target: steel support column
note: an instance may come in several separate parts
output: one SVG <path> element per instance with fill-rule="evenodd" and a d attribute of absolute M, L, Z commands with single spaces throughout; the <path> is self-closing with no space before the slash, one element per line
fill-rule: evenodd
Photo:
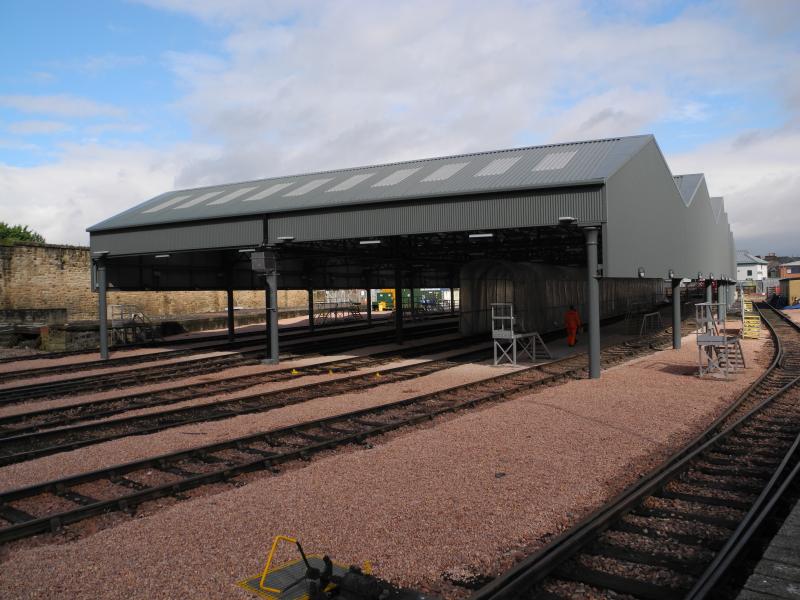
<path fill-rule="evenodd" d="M 726 284 L 722 281 L 718 281 L 717 300 L 720 305 L 719 309 L 719 313 L 720 317 L 727 314 L 727 289 Z"/>
<path fill-rule="evenodd" d="M 277 280 L 277 270 L 273 259 L 271 265 L 267 267 L 266 279 L 267 297 L 268 335 L 269 340 L 267 357 L 263 362 L 266 364 L 278 364 L 279 360 L 278 319 Z"/>
<path fill-rule="evenodd" d="M 233 290 L 229 287 L 227 290 L 227 321 L 228 341 L 231 342 L 234 340 L 235 336 L 234 303 L 234 295 Z"/>
<path fill-rule="evenodd" d="M 681 349 L 681 302 L 680 293 L 681 279 L 671 279 L 672 291 L 672 318 L 673 340 L 673 349 Z"/>
<path fill-rule="evenodd" d="M 706 290 L 705 288 L 706 296 L 706 303 L 710 304 L 713 303 L 713 283 L 711 279 L 706 280 Z"/>
<path fill-rule="evenodd" d="M 400 267 L 397 267 L 395 271 L 395 307 L 394 305 L 395 315 L 396 341 L 399 345 L 403 343 L 403 318 L 402 295 L 402 271 Z"/>
<path fill-rule="evenodd" d="M 599 378 L 601 369 L 600 360 L 600 317 L 599 294 L 599 284 L 597 276 L 598 256 L 597 246 L 599 229 L 595 227 L 588 227 L 584 229 L 587 254 L 588 317 L 589 337 L 589 377 L 593 379 Z"/>
<path fill-rule="evenodd" d="M 368 325 L 372 325 L 372 305 L 371 288 L 367 287 L 366 291 L 367 311 L 367 321 Z"/>
<path fill-rule="evenodd" d="M 455 304 L 454 287 L 450 286 L 450 312 L 451 314 L 455 314 Z"/>
<path fill-rule="evenodd" d="M 107 309 L 107 274 L 105 261 L 101 259 L 96 261 L 96 265 L 98 292 L 98 310 L 100 358 L 106 361 L 109 357 L 108 330 Z"/>
<path fill-rule="evenodd" d="M 314 306 L 313 289 L 309 288 L 307 291 L 308 295 L 308 318 L 309 328 L 311 332 L 315 332 L 315 319 Z"/>

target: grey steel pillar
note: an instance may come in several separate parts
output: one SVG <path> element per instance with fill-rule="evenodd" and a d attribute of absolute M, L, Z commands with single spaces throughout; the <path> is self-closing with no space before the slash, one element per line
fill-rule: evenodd
<path fill-rule="evenodd" d="M 400 267 L 397 267 L 395 271 L 395 317 L 396 337 L 396 341 L 399 345 L 403 343 L 403 318 L 402 295 L 402 272 Z"/>
<path fill-rule="evenodd" d="M 234 295 L 233 290 L 229 287 L 227 290 L 227 319 L 228 341 L 233 341 L 235 337 L 234 303 Z"/>
<path fill-rule="evenodd" d="M 372 325 L 372 305 L 371 288 L 367 287 L 366 291 L 367 309 L 367 321 L 368 325 Z"/>
<path fill-rule="evenodd" d="M 98 299 L 99 342 L 101 359 L 105 360 L 109 359 L 108 329 L 107 312 L 107 274 L 105 261 L 103 259 L 96 261 L 97 271 Z"/>
<path fill-rule="evenodd" d="M 727 314 L 727 288 L 725 283 L 721 279 L 718 283 L 718 288 L 717 293 L 718 303 L 720 304 L 719 311 L 720 316 Z"/>
<path fill-rule="evenodd" d="M 414 282 L 413 273 L 410 278 L 410 283 L 409 281 L 410 289 L 410 317 L 413 321 L 416 317 L 415 308 L 415 301 L 414 288 L 413 286 Z"/>
<path fill-rule="evenodd" d="M 267 306 L 268 322 L 268 337 L 269 341 L 267 358 L 263 361 L 266 364 L 278 364 L 279 360 L 278 319 L 277 280 L 277 270 L 273 259 L 271 265 L 268 262 L 266 277 L 267 296 L 268 302 Z"/>
<path fill-rule="evenodd" d="M 598 239 L 598 227 L 586 227 L 584 231 L 586 243 L 587 257 L 588 314 L 589 340 L 589 377 L 593 379 L 599 378 L 601 369 L 600 360 L 600 326 L 599 283 L 597 277 L 598 255 L 597 249 Z"/>
<path fill-rule="evenodd" d="M 314 306 L 313 289 L 309 288 L 307 291 L 308 295 L 308 316 L 309 328 L 311 332 L 315 332 L 315 319 Z"/>
<path fill-rule="evenodd" d="M 451 314 L 455 314 L 455 304 L 454 287 L 450 286 L 450 310 Z"/>
<path fill-rule="evenodd" d="M 713 303 L 713 284 L 711 279 L 706 280 L 706 303 L 710 303 L 709 304 Z"/>
<path fill-rule="evenodd" d="M 672 289 L 672 318 L 673 340 L 673 349 L 681 349 L 681 302 L 680 293 L 681 279 L 671 279 Z"/>

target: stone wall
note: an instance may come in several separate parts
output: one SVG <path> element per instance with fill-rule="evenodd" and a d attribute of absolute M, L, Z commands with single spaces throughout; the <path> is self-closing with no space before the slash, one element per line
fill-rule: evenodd
<path fill-rule="evenodd" d="M 7 310 L 46 309 L 66 309 L 68 321 L 97 320 L 97 295 L 90 290 L 91 260 L 88 247 L 45 245 L 20 245 L 0 246 L 0 309 Z M 159 317 L 223 311 L 227 308 L 226 292 L 157 292 L 142 292 L 108 292 L 108 304 L 134 304 L 148 316 Z M 265 303 L 264 291 L 236 291 L 234 295 L 235 306 L 243 308 L 263 308 Z M 307 294 L 303 291 L 280 291 L 278 295 L 279 307 L 290 308 L 307 306 Z"/>

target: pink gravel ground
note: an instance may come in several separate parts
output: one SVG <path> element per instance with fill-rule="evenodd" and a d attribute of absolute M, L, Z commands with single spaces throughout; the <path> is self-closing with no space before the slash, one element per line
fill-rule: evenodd
<path fill-rule="evenodd" d="M 200 348 L 215 342 L 203 342 L 202 336 L 227 330 L 223 329 L 182 334 L 165 338 L 167 345 L 163 347 L 149 348 L 136 348 L 110 351 L 110 358 L 123 358 L 143 355 L 156 354 L 175 349 L 185 349 Z M 99 360 L 98 352 L 94 351 L 57 358 L 39 358 L 32 360 L 33 353 L 40 357 L 41 353 L 32 352 L 20 353 L 20 360 L 0 364 L 0 373 L 20 370 L 74 364 Z M 336 327 L 318 329 L 318 339 L 323 340 L 344 335 L 352 335 L 364 332 L 353 332 L 346 334 L 336 333 Z M 308 322 L 306 317 L 296 317 L 288 319 L 282 319 L 279 323 L 279 328 L 294 324 Z M 198 337 L 197 344 L 169 346 L 168 342 L 172 340 L 193 338 Z M 236 329 L 238 334 L 263 330 L 264 323 Z M 254 346 L 258 348 L 258 342 L 254 342 Z M 343 326 L 353 323 L 342 323 Z M 154 360 L 158 359 L 154 355 Z"/>
<path fill-rule="evenodd" d="M 800 324 L 800 310 L 796 309 L 781 311 L 784 315 L 788 316 L 794 323 Z"/>
<path fill-rule="evenodd" d="M 179 383 L 183 385 L 213 381 L 235 376 L 269 372 L 289 368 L 301 369 L 305 366 L 323 364 L 337 360 L 370 355 L 384 351 L 401 349 L 397 344 L 390 343 L 381 345 L 359 348 L 343 355 L 318 355 L 301 358 L 284 360 L 278 365 L 254 365 L 231 368 L 192 377 L 178 378 L 163 382 L 114 390 L 77 395 L 63 398 L 22 403 L 0 408 L 0 417 L 33 411 L 77 404 L 94 400 L 123 397 L 138 393 L 174 387 Z M 434 342 L 455 339 L 455 335 L 449 334 L 410 342 L 401 347 L 407 349 Z"/>
<path fill-rule="evenodd" d="M 0 468 L 0 491 L 31 485 L 35 483 L 101 468 L 241 436 L 287 426 L 301 422 L 380 405 L 469 382 L 494 377 L 501 373 L 512 371 L 515 367 L 496 367 L 485 365 L 467 364 L 458 366 L 415 379 L 388 384 L 361 392 L 316 398 L 306 402 L 260 413 L 249 414 L 218 421 L 206 422 L 174 428 L 143 436 L 132 436 Z M 329 376 L 323 375 L 306 380 L 323 380 Z"/>
<path fill-rule="evenodd" d="M 701 379 L 689 374 L 696 358 L 693 338 L 687 337 L 681 351 L 665 350 L 627 365 L 606 370 L 600 380 L 575 381 L 390 435 L 372 449 L 333 452 L 276 476 L 253 477 L 250 485 L 188 500 L 66 544 L 11 549 L 0 572 L 0 586 L 10 597 L 131 598 L 247 598 L 233 583 L 258 571 L 274 534 L 296 535 L 311 552 L 327 552 L 343 563 L 372 560 L 378 574 L 400 583 L 437 589 L 445 572 L 494 573 L 509 566 L 517 552 L 532 550 L 655 466 L 666 455 L 693 437 L 761 372 L 752 360 L 764 340 L 743 342 L 750 368 L 730 380 Z"/>

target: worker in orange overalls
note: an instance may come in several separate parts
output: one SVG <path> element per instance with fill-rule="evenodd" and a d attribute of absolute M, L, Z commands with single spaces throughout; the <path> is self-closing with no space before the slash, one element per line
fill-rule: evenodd
<path fill-rule="evenodd" d="M 574 305 L 570 305 L 569 310 L 565 313 L 564 322 L 567 333 L 568 346 L 574 347 L 577 341 L 576 334 L 581 325 L 580 317 Z"/>

